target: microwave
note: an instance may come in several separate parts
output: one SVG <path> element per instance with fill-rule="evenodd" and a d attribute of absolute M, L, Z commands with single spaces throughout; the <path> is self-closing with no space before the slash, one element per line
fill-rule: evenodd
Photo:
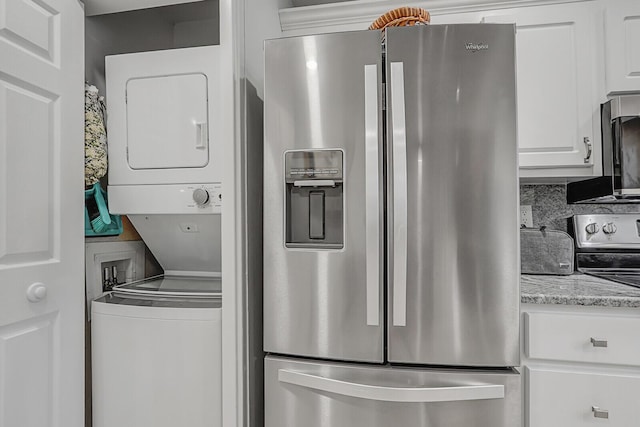
<path fill-rule="evenodd" d="M 567 187 L 567 203 L 640 203 L 640 95 L 626 95 L 616 97 L 601 105 L 602 153 L 603 176 L 587 180 L 569 183 Z"/>

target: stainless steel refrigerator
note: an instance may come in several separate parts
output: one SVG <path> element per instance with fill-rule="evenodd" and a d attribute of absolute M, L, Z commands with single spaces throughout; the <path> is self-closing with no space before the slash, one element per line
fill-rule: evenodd
<path fill-rule="evenodd" d="M 380 31 L 364 31 L 270 40 L 265 43 L 264 253 L 265 427 L 388 427 L 510 427 L 520 425 L 520 374 L 513 368 L 519 366 L 519 270 L 518 193 L 515 82 L 515 28 L 510 24 L 436 25 L 387 29 L 383 45 Z"/>

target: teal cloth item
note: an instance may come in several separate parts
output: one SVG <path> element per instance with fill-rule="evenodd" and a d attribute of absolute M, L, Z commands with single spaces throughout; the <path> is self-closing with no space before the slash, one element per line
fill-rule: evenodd
<path fill-rule="evenodd" d="M 95 183 L 91 188 L 85 191 L 85 236 L 100 236 L 117 235 L 121 234 L 123 230 L 121 215 L 112 215 L 109 213 L 106 199 L 106 192 L 101 188 L 100 183 Z"/>

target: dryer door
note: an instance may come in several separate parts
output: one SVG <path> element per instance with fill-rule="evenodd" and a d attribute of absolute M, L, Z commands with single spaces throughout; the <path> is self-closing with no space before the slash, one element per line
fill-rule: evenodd
<path fill-rule="evenodd" d="M 156 169 L 205 167 L 209 161 L 207 79 L 202 73 L 175 75 L 132 79 L 127 82 L 126 89 L 127 121 L 127 159 L 130 169 Z"/>

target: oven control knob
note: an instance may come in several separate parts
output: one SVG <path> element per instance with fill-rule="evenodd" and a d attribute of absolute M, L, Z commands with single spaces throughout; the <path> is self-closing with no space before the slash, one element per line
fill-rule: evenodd
<path fill-rule="evenodd" d="M 597 233 L 599 230 L 599 228 L 597 224 L 595 223 L 589 223 L 585 228 L 586 231 L 588 235 L 591 235 Z"/>
<path fill-rule="evenodd" d="M 209 203 L 210 199 L 210 198 L 209 194 L 207 190 L 202 188 L 198 188 L 193 191 L 192 197 L 195 203 L 199 206 L 205 206 Z"/>
<path fill-rule="evenodd" d="M 617 229 L 617 228 L 614 223 L 613 223 L 610 222 L 603 225 L 603 232 L 606 234 L 612 234 L 616 233 Z"/>

